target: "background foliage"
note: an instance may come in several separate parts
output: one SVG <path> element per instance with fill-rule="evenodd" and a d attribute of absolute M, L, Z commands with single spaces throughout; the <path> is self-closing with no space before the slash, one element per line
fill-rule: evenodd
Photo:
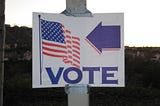
<path fill-rule="evenodd" d="M 32 85 L 32 72 L 31 74 L 32 68 L 32 59 L 28 58 L 25 58 L 25 53 L 32 52 L 32 33 L 31 28 L 14 26 L 13 28 L 8 25 L 6 25 L 6 35 L 7 33 L 6 39 L 5 62 L 5 70 L 4 93 L 4 106 L 67 106 L 67 96 L 64 91 L 64 88 L 57 88 L 33 89 L 31 85 Z M 160 48 L 152 47 L 125 47 L 125 79 L 126 87 L 122 88 L 90 88 L 90 106 L 160 106 L 160 57 L 158 57 L 160 54 Z"/>

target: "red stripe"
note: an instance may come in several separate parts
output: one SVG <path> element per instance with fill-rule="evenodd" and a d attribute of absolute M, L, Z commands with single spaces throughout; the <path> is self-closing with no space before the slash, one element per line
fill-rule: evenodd
<path fill-rule="evenodd" d="M 66 52 L 72 54 L 72 52 L 73 51 L 69 50 Z"/>
<path fill-rule="evenodd" d="M 67 30 L 65 30 L 65 33 L 67 33 L 71 34 L 71 31 Z"/>
<path fill-rule="evenodd" d="M 68 45 L 67 44 L 67 48 L 73 49 L 72 48 L 72 47 Z"/>
<path fill-rule="evenodd" d="M 77 62 L 79 65 L 80 63 L 81 62 L 76 59 L 73 59 L 73 61 Z"/>
<path fill-rule="evenodd" d="M 74 49 L 73 48 L 73 52 L 79 54 L 80 56 L 80 52 Z"/>
<path fill-rule="evenodd" d="M 42 47 L 44 51 L 45 50 L 53 52 L 65 53 L 66 54 L 68 52 L 61 50 L 53 49 L 45 47 Z"/>
<path fill-rule="evenodd" d="M 80 47 L 79 47 L 75 45 L 73 45 L 73 48 L 75 48 L 79 50 L 80 50 Z"/>
<path fill-rule="evenodd" d="M 80 39 L 81 38 L 77 37 L 72 36 L 72 38 L 77 40 L 80 41 Z"/>
<path fill-rule="evenodd" d="M 72 56 L 70 55 L 66 56 L 71 59 L 72 59 Z"/>
<path fill-rule="evenodd" d="M 72 63 L 72 61 L 68 60 L 63 60 L 64 63 Z"/>
<path fill-rule="evenodd" d="M 69 50 L 66 52 L 72 54 L 72 51 Z"/>
<path fill-rule="evenodd" d="M 66 56 L 54 54 L 51 54 L 43 51 L 43 54 L 48 56 L 60 58 L 65 58 Z"/>
<path fill-rule="evenodd" d="M 67 38 L 71 39 L 71 36 L 67 35 L 64 37 Z"/>
<path fill-rule="evenodd" d="M 80 43 L 76 41 L 71 41 L 74 43 L 80 46 Z"/>
<path fill-rule="evenodd" d="M 78 59 L 80 59 L 80 56 L 79 56 L 75 54 L 72 55 Z"/>
<path fill-rule="evenodd" d="M 65 42 L 71 44 L 71 41 L 70 40 L 66 40 Z"/>
<path fill-rule="evenodd" d="M 43 45 L 52 46 L 58 47 L 66 49 L 66 46 L 61 45 L 52 43 L 45 42 L 43 41 L 42 43 Z"/>
<path fill-rule="evenodd" d="M 80 69 L 80 66 L 76 64 L 73 63 L 72 65 Z"/>

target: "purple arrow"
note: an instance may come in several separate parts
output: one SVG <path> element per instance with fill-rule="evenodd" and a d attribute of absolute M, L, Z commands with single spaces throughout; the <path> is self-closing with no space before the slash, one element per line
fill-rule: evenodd
<path fill-rule="evenodd" d="M 120 48 L 120 26 L 114 26 L 116 25 L 110 26 L 102 26 L 102 22 L 100 22 L 90 34 L 86 37 L 86 41 L 90 42 L 88 43 L 90 44 L 94 47 L 95 47 L 98 52 L 101 53 L 102 53 L 102 50 L 105 49 L 111 49 Z"/>

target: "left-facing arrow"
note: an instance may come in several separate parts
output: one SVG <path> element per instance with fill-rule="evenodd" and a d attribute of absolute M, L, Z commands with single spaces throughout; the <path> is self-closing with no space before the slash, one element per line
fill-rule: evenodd
<path fill-rule="evenodd" d="M 86 38 L 86 41 L 90 43 L 88 44 L 91 44 L 91 46 L 95 47 L 97 51 L 97 52 L 101 54 L 103 49 L 111 49 L 120 48 L 120 27 L 119 25 L 107 26 L 102 26 L 102 22 L 100 22 Z"/>

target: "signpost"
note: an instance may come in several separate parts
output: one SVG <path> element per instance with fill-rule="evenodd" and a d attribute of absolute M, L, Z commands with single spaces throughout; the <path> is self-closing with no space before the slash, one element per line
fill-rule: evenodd
<path fill-rule="evenodd" d="M 93 87 L 124 87 L 124 50 L 123 41 L 124 43 L 123 32 L 123 13 L 94 14 L 93 13 L 93 17 L 71 17 L 61 14 L 37 13 L 33 13 L 33 88 L 58 87 L 66 87 L 66 92 L 68 95 L 68 102 L 69 106 L 74 106 L 76 102 L 75 101 L 81 100 L 78 106 L 83 102 L 83 106 L 89 106 L 89 96 L 86 90 L 86 85 Z M 86 102 L 83 101 L 85 97 Z M 67 87 L 66 84 L 70 84 Z"/>
<path fill-rule="evenodd" d="M 62 12 L 64 14 L 33 13 L 33 88 L 58 87 L 65 87 L 65 91 L 68 95 L 68 106 L 89 106 L 89 87 L 124 87 L 124 40 L 124 32 L 123 34 L 124 26 L 123 27 L 124 20 L 123 13 L 96 14 L 92 14 L 86 7 L 86 0 L 66 0 L 66 10 Z"/>

